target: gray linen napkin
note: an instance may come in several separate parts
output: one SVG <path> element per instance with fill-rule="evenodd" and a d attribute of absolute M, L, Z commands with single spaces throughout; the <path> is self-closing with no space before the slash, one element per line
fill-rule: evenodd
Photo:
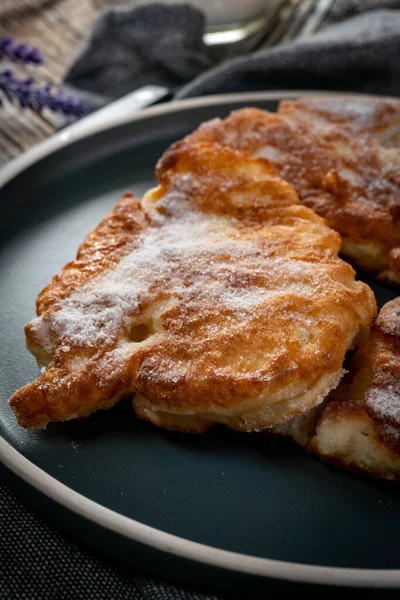
<path fill-rule="evenodd" d="M 365 13 L 326 28 L 314 35 L 296 42 L 257 52 L 245 57 L 239 58 L 205 73 L 186 86 L 177 95 L 177 99 L 211 94 L 243 91 L 289 89 L 301 89 L 334 90 L 373 93 L 384 95 L 400 95 L 400 10 L 380 10 Z"/>
<path fill-rule="evenodd" d="M 400 0 L 336 0 L 324 22 L 324 28 L 313 36 L 287 44 L 263 50 L 220 64 L 227 51 L 220 47 L 207 48 L 202 39 L 205 21 L 201 12 L 189 6 L 181 4 L 167 6 L 154 4 L 107 10 L 97 20 L 86 42 L 74 60 L 65 77 L 65 86 L 72 92 L 83 98 L 92 110 L 147 84 L 166 86 L 177 98 L 240 91 L 284 89 L 313 89 L 358 91 L 400 96 Z M 341 22 L 347 16 L 353 17 Z"/>
<path fill-rule="evenodd" d="M 97 108 L 136 89 L 149 84 L 154 84 L 167 87 L 173 93 L 218 62 L 221 53 L 217 49 L 208 47 L 203 42 L 205 19 L 201 12 L 188 5 L 181 4 L 173 5 L 150 4 L 131 7 L 105 10 L 96 22 L 87 40 L 74 60 L 65 77 L 65 87 L 71 92 L 83 99 L 91 109 Z"/>

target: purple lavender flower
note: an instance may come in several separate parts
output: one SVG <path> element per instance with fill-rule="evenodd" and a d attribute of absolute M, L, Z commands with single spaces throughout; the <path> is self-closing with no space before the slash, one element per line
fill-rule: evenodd
<path fill-rule="evenodd" d="M 10 103 L 17 101 L 22 108 L 27 107 L 39 113 L 46 107 L 55 112 L 61 113 L 67 116 L 72 116 L 81 117 L 85 112 L 85 106 L 83 102 L 76 98 L 61 91 L 53 90 L 51 85 L 46 85 L 42 87 L 36 85 L 35 78 L 20 79 L 16 78 L 11 70 L 0 72 L 0 105 L 1 103 L 1 92 Z"/>
<path fill-rule="evenodd" d="M 0 39 L 0 60 L 6 58 L 12 61 L 17 62 L 39 64 L 43 63 L 44 58 L 40 50 L 31 46 L 26 43 L 17 43 L 11 36 L 6 38 Z"/>
<path fill-rule="evenodd" d="M 62 113 L 67 116 L 72 116 L 81 117 L 86 111 L 84 104 L 79 100 L 61 91 L 53 90 L 51 85 L 38 86 L 34 78 L 19 79 L 14 75 L 13 71 L 9 69 L 0 73 L 0 106 L 5 97 L 10 103 L 17 102 L 22 108 L 26 107 L 40 113 L 45 106 L 54 112 Z M 21 62 L 25 64 L 40 64 L 45 61 L 41 51 L 25 43 L 17 43 L 11 36 L 0 40 L 0 61 L 5 58 L 15 62 Z"/>

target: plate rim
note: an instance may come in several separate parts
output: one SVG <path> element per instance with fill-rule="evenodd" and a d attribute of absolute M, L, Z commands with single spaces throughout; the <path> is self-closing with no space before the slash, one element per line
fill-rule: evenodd
<path fill-rule="evenodd" d="M 301 96 L 335 96 L 365 98 L 377 98 L 400 101 L 398 97 L 336 91 L 302 90 L 281 90 L 265 92 L 251 92 L 213 95 L 181 100 L 174 100 L 151 107 L 138 110 L 132 114 L 112 115 L 103 122 L 90 122 L 86 124 L 84 118 L 76 123 L 70 125 L 41 142 L 0 168 L 0 191 L 11 180 L 25 169 L 54 152 L 75 142 L 100 132 L 147 118 L 173 112 L 187 110 L 205 105 L 209 106 L 256 101 L 277 100 L 295 98 Z"/>
<path fill-rule="evenodd" d="M 73 512 L 102 527 L 135 541 L 173 555 L 207 565 L 245 574 L 300 583 L 314 583 L 336 586 L 396 588 L 400 586 L 400 569 L 370 569 L 324 566 L 291 562 L 238 553 L 203 544 L 156 529 L 110 509 L 82 495 L 59 481 L 33 464 L 0 435 L 0 459 L 12 472 L 44 495 Z M 175 101 L 142 110 L 135 114 L 112 117 L 105 122 L 88 125 L 77 123 L 54 135 L 12 161 L 0 170 L 0 191 L 7 183 L 33 164 L 52 153 L 79 140 L 108 129 L 147 118 L 198 107 L 280 99 L 297 97 L 306 95 L 371 97 L 371 95 L 329 91 L 309 91 L 296 90 L 290 91 L 252 92 L 218 95 Z"/>

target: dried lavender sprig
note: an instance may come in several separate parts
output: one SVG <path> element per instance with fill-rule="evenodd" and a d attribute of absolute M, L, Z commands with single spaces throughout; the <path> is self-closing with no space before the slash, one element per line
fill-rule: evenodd
<path fill-rule="evenodd" d="M 40 64 L 44 62 L 44 57 L 40 50 L 25 43 L 18 43 L 11 37 L 0 39 L 0 60 L 6 58 L 15 62 L 21 62 L 25 64 L 33 63 L 34 64 Z"/>
<path fill-rule="evenodd" d="M 46 107 L 55 112 L 61 113 L 67 116 L 72 116 L 81 117 L 86 111 L 86 107 L 82 101 L 61 91 L 53 90 L 51 85 L 46 85 L 42 87 L 36 85 L 35 79 L 31 77 L 22 80 L 15 77 L 12 70 L 7 70 L 0 73 L 0 90 L 10 103 L 17 101 L 21 107 L 27 107 L 39 113 Z"/>

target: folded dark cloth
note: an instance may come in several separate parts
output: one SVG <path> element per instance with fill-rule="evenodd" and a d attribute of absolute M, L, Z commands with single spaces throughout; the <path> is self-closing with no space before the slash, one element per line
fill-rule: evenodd
<path fill-rule="evenodd" d="M 289 89 L 304 90 L 308 89 L 349 91 L 371 93 L 386 95 L 400 95 L 400 10 L 380 10 L 365 13 L 326 28 L 314 35 L 296 42 L 257 52 L 237 59 L 203 74 L 186 86 L 177 94 L 177 98 L 243 91 Z"/>
<path fill-rule="evenodd" d="M 140 6 L 107 10 L 97 20 L 86 42 L 73 62 L 65 77 L 65 87 L 83 99 L 92 110 L 147 84 L 162 85 L 178 98 L 241 91 L 290 89 L 312 89 L 353 91 L 392 95 L 400 95 L 400 0 L 335 0 L 318 33 L 305 39 L 252 53 L 219 65 L 227 52 L 221 47 L 207 47 L 203 41 L 205 19 L 197 9 L 185 4 L 170 5 L 152 4 Z M 337 22 L 348 16 L 353 17 L 343 22 Z M 240 54 L 240 44 L 234 50 Z"/>
<path fill-rule="evenodd" d="M 324 21 L 326 23 L 344 20 L 361 13 L 381 9 L 396 9 L 400 8 L 400 0 L 334 0 L 328 13 Z"/>

